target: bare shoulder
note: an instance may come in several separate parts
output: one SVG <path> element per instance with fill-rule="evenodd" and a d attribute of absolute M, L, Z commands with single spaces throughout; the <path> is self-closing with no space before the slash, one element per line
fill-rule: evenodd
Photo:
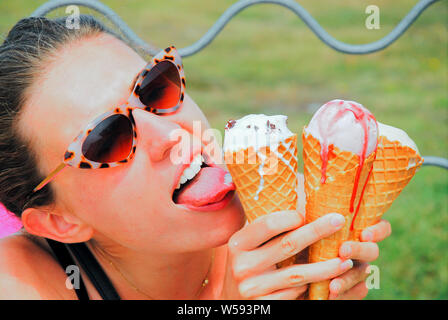
<path fill-rule="evenodd" d="M 0 299 L 76 299 L 74 292 L 65 288 L 66 275 L 57 262 L 46 248 L 37 241 L 24 234 L 15 234 L 0 240 L 0 288 Z"/>

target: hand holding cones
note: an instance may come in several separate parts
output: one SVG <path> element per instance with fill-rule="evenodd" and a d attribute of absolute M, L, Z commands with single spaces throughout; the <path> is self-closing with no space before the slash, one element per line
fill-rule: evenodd
<path fill-rule="evenodd" d="M 361 105 L 353 101 L 333 100 L 322 106 L 302 133 L 306 205 L 306 223 L 311 222 L 329 213 L 339 213 L 345 217 L 345 224 L 342 229 L 330 236 L 316 242 L 309 247 L 309 263 L 319 262 L 339 257 L 339 246 L 346 240 L 359 241 L 360 234 L 366 227 L 376 224 L 410 180 L 423 162 L 414 143 L 402 130 L 377 123 L 373 115 Z M 227 123 L 224 145 L 225 161 L 231 174 L 248 221 L 251 222 L 260 216 L 277 211 L 297 209 L 297 136 L 286 127 L 286 116 L 249 115 L 237 121 L 232 120 Z M 323 300 L 328 299 L 330 280 L 310 284 L 309 298 Z M 277 265 L 283 267 L 296 263 L 293 257 Z"/>

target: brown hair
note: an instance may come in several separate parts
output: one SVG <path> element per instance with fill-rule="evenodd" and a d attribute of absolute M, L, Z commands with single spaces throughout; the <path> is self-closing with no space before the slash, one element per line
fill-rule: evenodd
<path fill-rule="evenodd" d="M 23 210 L 29 207 L 36 207 L 50 204 L 54 202 L 54 194 L 49 184 L 39 191 L 33 194 L 33 189 L 44 178 L 38 172 L 36 157 L 27 143 L 18 133 L 16 126 L 22 109 L 27 98 L 26 91 L 37 77 L 44 66 L 47 58 L 56 53 L 57 49 L 73 41 L 98 35 L 102 33 L 108 33 L 124 41 L 121 37 L 103 25 L 99 20 L 89 15 L 80 15 L 79 28 L 70 29 L 66 27 L 66 17 L 51 19 L 41 17 L 31 17 L 20 20 L 10 31 L 0 48 L 0 201 L 11 212 L 20 217 Z"/>

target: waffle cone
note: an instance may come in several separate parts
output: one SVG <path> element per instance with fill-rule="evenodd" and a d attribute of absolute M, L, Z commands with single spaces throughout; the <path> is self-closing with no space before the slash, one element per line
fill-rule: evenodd
<path fill-rule="evenodd" d="M 417 152 L 411 148 L 404 146 L 397 141 L 390 141 L 384 136 L 379 136 L 377 152 L 373 167 L 372 173 L 367 185 L 358 214 L 355 220 L 351 234 L 350 239 L 355 241 L 359 241 L 361 232 L 366 228 L 379 222 L 383 214 L 389 209 L 393 202 L 412 178 L 417 170 L 424 161 Z"/>
<path fill-rule="evenodd" d="M 232 177 L 238 195 L 249 223 L 261 216 L 272 212 L 286 210 L 297 210 L 297 135 L 293 135 L 282 142 L 278 145 L 277 151 L 273 150 L 268 147 L 260 148 L 257 153 L 252 147 L 234 152 L 225 152 L 225 159 L 228 169 Z M 292 265 L 295 259 L 291 258 L 279 264 L 282 266 Z"/>
<path fill-rule="evenodd" d="M 309 249 L 309 262 L 312 263 L 337 258 L 340 245 L 345 241 L 349 239 L 351 222 L 357 205 L 361 197 L 363 189 L 373 165 L 375 153 L 370 154 L 365 160 L 361 171 L 353 208 L 350 208 L 352 195 L 357 173 L 360 163 L 359 156 L 351 152 L 341 151 L 336 146 L 330 154 L 326 170 L 326 182 L 321 184 L 322 173 L 321 146 L 318 140 L 311 135 L 303 132 L 303 152 L 306 204 L 306 216 L 307 224 L 329 213 L 339 213 L 345 217 L 345 224 L 343 228 L 330 236 L 311 245 Z M 310 284 L 309 299 L 314 300 L 327 300 L 329 295 L 329 280 Z"/>

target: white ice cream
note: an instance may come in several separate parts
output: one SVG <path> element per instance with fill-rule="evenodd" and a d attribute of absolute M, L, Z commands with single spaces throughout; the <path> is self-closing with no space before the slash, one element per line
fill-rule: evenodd
<path fill-rule="evenodd" d="M 286 139 L 294 135 L 287 127 L 287 116 L 281 115 L 269 116 L 262 114 L 250 114 L 238 120 L 231 120 L 226 124 L 223 150 L 226 152 L 236 152 L 242 149 L 246 149 L 252 146 L 256 153 L 257 158 L 261 160 L 258 169 L 260 177 L 259 185 L 253 199 L 258 200 L 260 192 L 264 189 L 264 175 L 269 174 L 274 174 L 277 172 L 271 168 L 266 171 L 265 163 L 266 159 L 266 155 L 258 149 L 269 146 L 271 151 L 275 153 L 280 161 L 284 162 L 288 166 L 296 173 L 289 160 L 284 158 L 282 154 L 277 152 L 279 145 L 283 145 L 288 150 L 291 146 L 292 141 L 285 143 Z M 270 160 L 269 165 L 276 167 L 275 162 Z"/>
<path fill-rule="evenodd" d="M 287 128 L 287 116 L 281 115 L 268 116 L 263 114 L 250 114 L 238 120 L 232 120 L 227 123 L 225 131 L 224 144 L 223 148 L 225 152 L 230 151 L 235 152 L 241 149 L 245 149 L 252 146 L 257 152 L 262 147 L 278 145 L 278 143 L 292 136 L 294 134 Z"/>
<path fill-rule="evenodd" d="M 362 153 L 365 141 L 363 125 L 355 116 L 353 112 L 344 110 L 353 109 L 355 105 L 357 109 L 366 114 L 371 115 L 371 113 L 359 103 L 353 101 L 333 100 L 319 108 L 319 109 L 314 115 L 309 124 L 305 129 L 305 134 L 311 134 L 323 144 L 324 141 L 328 147 L 332 144 L 342 150 L 349 151 L 359 155 Z M 373 116 L 367 119 L 367 132 L 368 130 L 366 157 L 375 150 L 378 137 L 378 130 L 376 122 Z"/>
<path fill-rule="evenodd" d="M 418 149 L 414 141 L 408 136 L 406 132 L 398 128 L 383 124 L 379 122 L 378 123 L 379 136 L 385 136 L 390 141 L 397 141 L 401 143 L 402 145 L 407 146 L 417 152 L 417 154 L 420 154 Z"/>

